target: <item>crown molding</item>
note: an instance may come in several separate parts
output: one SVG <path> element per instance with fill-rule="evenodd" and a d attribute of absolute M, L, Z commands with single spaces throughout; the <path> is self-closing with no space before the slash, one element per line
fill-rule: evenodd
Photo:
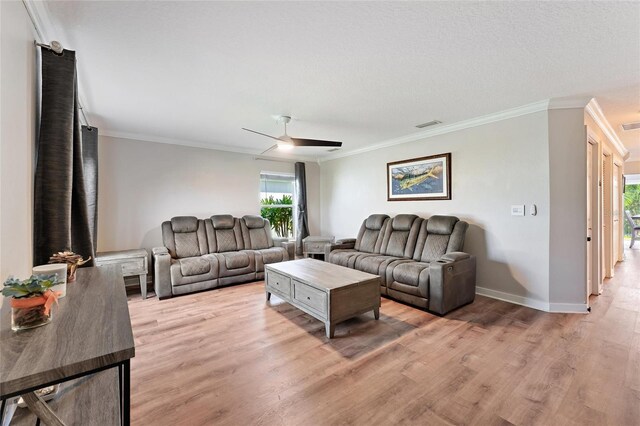
<path fill-rule="evenodd" d="M 49 17 L 49 13 L 44 2 L 40 1 L 26 0 L 21 0 L 32 22 L 36 35 L 37 42 L 47 44 L 52 40 L 48 37 L 51 35 L 53 26 Z"/>
<path fill-rule="evenodd" d="M 553 98 L 549 100 L 548 110 L 563 109 L 585 108 L 593 97 L 566 97 L 564 98 Z"/>
<path fill-rule="evenodd" d="M 371 151 L 416 141 L 434 136 L 479 126 L 491 123 L 534 113 L 549 110 L 550 100 L 545 100 L 518 107 L 509 109 L 494 113 L 437 127 L 381 142 L 367 147 L 324 157 L 317 160 L 320 162 L 330 161 L 336 159 L 360 154 Z"/>
<path fill-rule="evenodd" d="M 284 157 L 264 155 L 252 149 L 230 146 L 231 145 L 216 144 L 194 141 L 139 134 L 130 133 L 107 130 L 100 130 L 99 135 L 114 138 L 165 144 L 212 150 L 222 151 L 248 155 L 257 160 L 268 160 L 288 162 L 302 161 L 303 162 L 317 162 L 319 159 L 312 157 L 298 156 Z"/>
<path fill-rule="evenodd" d="M 625 160 L 629 157 L 630 153 L 629 152 L 620 140 L 605 116 L 600 106 L 595 98 L 592 98 L 588 103 L 585 108 L 586 111 L 591 117 L 609 140 L 619 155 Z"/>

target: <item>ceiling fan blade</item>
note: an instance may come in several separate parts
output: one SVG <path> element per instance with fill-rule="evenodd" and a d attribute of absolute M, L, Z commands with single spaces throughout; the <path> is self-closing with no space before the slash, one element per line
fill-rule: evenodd
<path fill-rule="evenodd" d="M 266 150 L 261 153 L 260 155 L 264 155 L 264 154 L 273 150 L 277 148 L 278 146 L 278 144 L 276 144 L 272 146 Z"/>
<path fill-rule="evenodd" d="M 312 139 L 290 138 L 294 146 L 307 147 L 342 147 L 342 142 L 333 141 L 319 140 Z"/>
<path fill-rule="evenodd" d="M 241 128 L 246 131 L 247 131 L 264 136 L 271 138 L 271 139 L 280 140 L 278 137 L 276 137 L 262 133 L 260 132 L 245 128 Z"/>

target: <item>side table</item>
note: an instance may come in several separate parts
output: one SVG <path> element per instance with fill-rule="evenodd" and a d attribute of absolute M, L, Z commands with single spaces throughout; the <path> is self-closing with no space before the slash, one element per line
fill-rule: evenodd
<path fill-rule="evenodd" d="M 97 253 L 95 262 L 97 266 L 116 264 L 121 265 L 123 277 L 133 276 L 137 275 L 139 278 L 139 282 L 143 300 L 147 298 L 147 285 L 148 263 L 148 252 L 144 249 L 127 250 L 106 252 Z"/>
<path fill-rule="evenodd" d="M 322 256 L 322 260 L 328 261 L 328 256 L 330 249 L 331 244 L 334 242 L 335 238 L 334 237 L 310 236 L 303 239 L 303 255 L 305 258 L 310 257 L 314 258 Z"/>

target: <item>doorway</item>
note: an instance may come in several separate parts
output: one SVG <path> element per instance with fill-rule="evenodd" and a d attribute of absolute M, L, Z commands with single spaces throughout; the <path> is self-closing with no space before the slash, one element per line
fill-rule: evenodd
<path fill-rule="evenodd" d="M 612 233 L 613 223 L 613 216 L 612 177 L 613 159 L 611 153 L 603 151 L 602 158 L 602 184 L 601 188 L 602 194 L 602 209 L 601 213 L 602 221 L 601 227 L 602 243 L 602 251 L 601 276 L 602 280 L 613 277 L 613 237 Z"/>
<path fill-rule="evenodd" d="M 602 293 L 602 280 L 600 275 L 601 267 L 600 259 L 601 259 L 599 247 L 601 235 L 599 231 L 601 218 L 600 211 L 601 202 L 599 180 L 599 143 L 590 135 L 587 140 L 587 183 L 586 187 L 587 193 L 587 228 L 586 232 L 587 250 L 587 259 L 586 263 L 587 271 L 587 300 L 589 295 L 598 295 Z"/>

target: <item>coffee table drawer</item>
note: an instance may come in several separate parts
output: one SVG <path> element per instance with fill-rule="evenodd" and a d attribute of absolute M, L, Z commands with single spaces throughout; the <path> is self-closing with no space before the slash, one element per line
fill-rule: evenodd
<path fill-rule="evenodd" d="M 272 271 L 267 270 L 266 275 L 266 282 L 268 290 L 274 290 L 275 293 L 288 297 L 291 297 L 291 279 L 288 277 L 277 273 Z"/>
<path fill-rule="evenodd" d="M 327 311 L 327 293 L 307 285 L 299 281 L 293 280 L 294 292 L 294 299 L 299 302 L 318 312 L 326 317 Z"/>

